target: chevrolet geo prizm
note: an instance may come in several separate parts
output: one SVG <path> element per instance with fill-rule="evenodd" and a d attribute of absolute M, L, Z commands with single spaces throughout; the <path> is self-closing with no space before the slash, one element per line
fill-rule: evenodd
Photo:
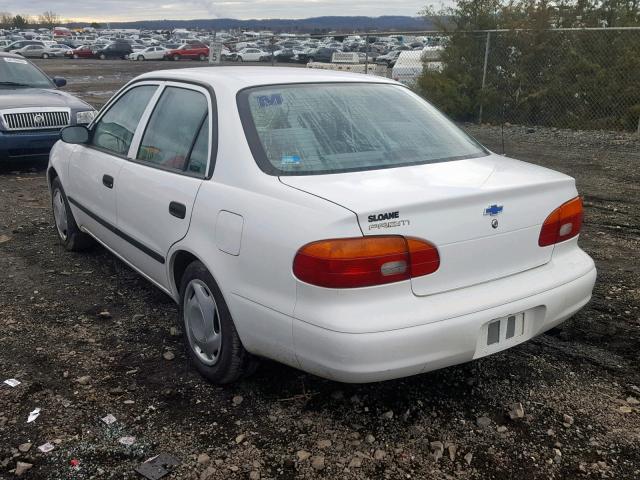
<path fill-rule="evenodd" d="M 117 93 L 88 127 L 67 127 L 51 152 L 48 176 L 57 233 L 68 250 L 82 249 L 93 238 L 178 302 L 187 350 L 197 370 L 214 383 L 230 383 L 253 371 L 258 357 L 266 357 L 317 375 L 343 382 L 371 382 L 418 374 L 486 356 L 520 344 L 568 319 L 589 301 L 597 274 L 592 259 L 577 246 L 584 210 L 573 179 L 555 171 L 494 154 L 463 132 L 430 104 L 399 83 L 379 77 L 315 70 L 254 67 L 159 71 L 137 77 Z"/>

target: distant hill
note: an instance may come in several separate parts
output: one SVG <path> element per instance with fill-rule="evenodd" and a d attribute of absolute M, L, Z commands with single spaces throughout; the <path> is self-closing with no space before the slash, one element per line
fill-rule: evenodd
<path fill-rule="evenodd" d="M 275 32 L 326 33 L 332 31 L 340 32 L 377 31 L 416 31 L 434 29 L 433 25 L 422 17 L 395 16 L 368 17 L 364 16 L 326 16 L 301 19 L 253 19 L 249 20 L 227 19 L 160 20 L 152 20 L 125 22 L 112 22 L 108 24 L 113 29 L 122 28 L 159 30 L 171 30 L 175 28 L 199 29 L 206 30 L 233 30 L 237 29 L 254 30 L 270 30 Z M 88 24 L 78 23 L 69 25 L 75 27 L 87 26 Z"/>

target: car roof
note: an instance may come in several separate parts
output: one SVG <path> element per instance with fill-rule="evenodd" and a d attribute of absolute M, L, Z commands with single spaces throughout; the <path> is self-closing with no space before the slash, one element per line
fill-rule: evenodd
<path fill-rule="evenodd" d="M 231 67 L 201 67 L 149 72 L 140 76 L 135 80 L 141 80 L 147 78 L 189 81 L 195 81 L 216 86 L 221 86 L 238 91 L 249 87 L 280 84 L 313 83 L 352 83 L 357 82 L 401 84 L 388 78 L 378 76 L 328 70 L 313 69 L 300 67 L 269 67 L 265 66 L 251 67 L 247 66 Z"/>

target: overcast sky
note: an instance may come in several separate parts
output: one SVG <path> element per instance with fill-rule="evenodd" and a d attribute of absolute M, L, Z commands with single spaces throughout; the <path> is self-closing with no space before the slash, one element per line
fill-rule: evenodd
<path fill-rule="evenodd" d="M 2 0 L 0 4 L 0 11 L 7 11 L 14 14 L 38 15 L 47 10 L 52 10 L 63 18 L 84 21 L 118 21 L 152 19 L 236 18 L 242 19 L 263 18 L 302 18 L 331 15 L 361 15 L 365 16 L 404 15 L 415 16 L 428 2 L 424 0 L 402 0 L 401 2 L 389 0 L 162 0 Z"/>

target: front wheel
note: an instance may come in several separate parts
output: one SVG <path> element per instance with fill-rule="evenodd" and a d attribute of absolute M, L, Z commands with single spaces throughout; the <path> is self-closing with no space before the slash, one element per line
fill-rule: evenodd
<path fill-rule="evenodd" d="M 178 61 L 180 60 L 180 56 L 178 55 L 174 55 L 173 58 L 174 61 Z"/>
<path fill-rule="evenodd" d="M 77 54 L 73 54 L 73 59 L 79 59 L 79 55 Z"/>
<path fill-rule="evenodd" d="M 238 62 L 243 62 L 243 58 L 239 56 L 238 56 L 236 60 Z"/>
<path fill-rule="evenodd" d="M 46 53 L 45 52 L 42 56 L 43 59 L 48 59 L 49 57 L 50 56 Z"/>
<path fill-rule="evenodd" d="M 184 336 L 188 355 L 201 375 L 216 384 L 232 383 L 254 371 L 258 361 L 244 349 L 223 296 L 213 277 L 201 262 L 195 260 L 187 268 L 182 278 L 180 289 L 180 315 L 184 329 Z"/>
<path fill-rule="evenodd" d="M 143 61 L 145 60 L 144 56 L 140 55 L 137 58 L 138 61 Z"/>
<path fill-rule="evenodd" d="M 58 177 L 53 180 L 51 187 L 53 214 L 57 233 L 61 244 L 69 251 L 81 251 L 91 246 L 93 242 L 91 237 L 81 231 L 77 225 L 72 213 L 64 190 Z"/>
<path fill-rule="evenodd" d="M 200 54 L 199 56 L 199 60 L 201 61 L 205 61 L 207 57 L 204 54 Z"/>
<path fill-rule="evenodd" d="M 106 59 L 106 55 L 104 54 L 100 54 L 99 58 L 102 60 L 105 60 Z"/>

